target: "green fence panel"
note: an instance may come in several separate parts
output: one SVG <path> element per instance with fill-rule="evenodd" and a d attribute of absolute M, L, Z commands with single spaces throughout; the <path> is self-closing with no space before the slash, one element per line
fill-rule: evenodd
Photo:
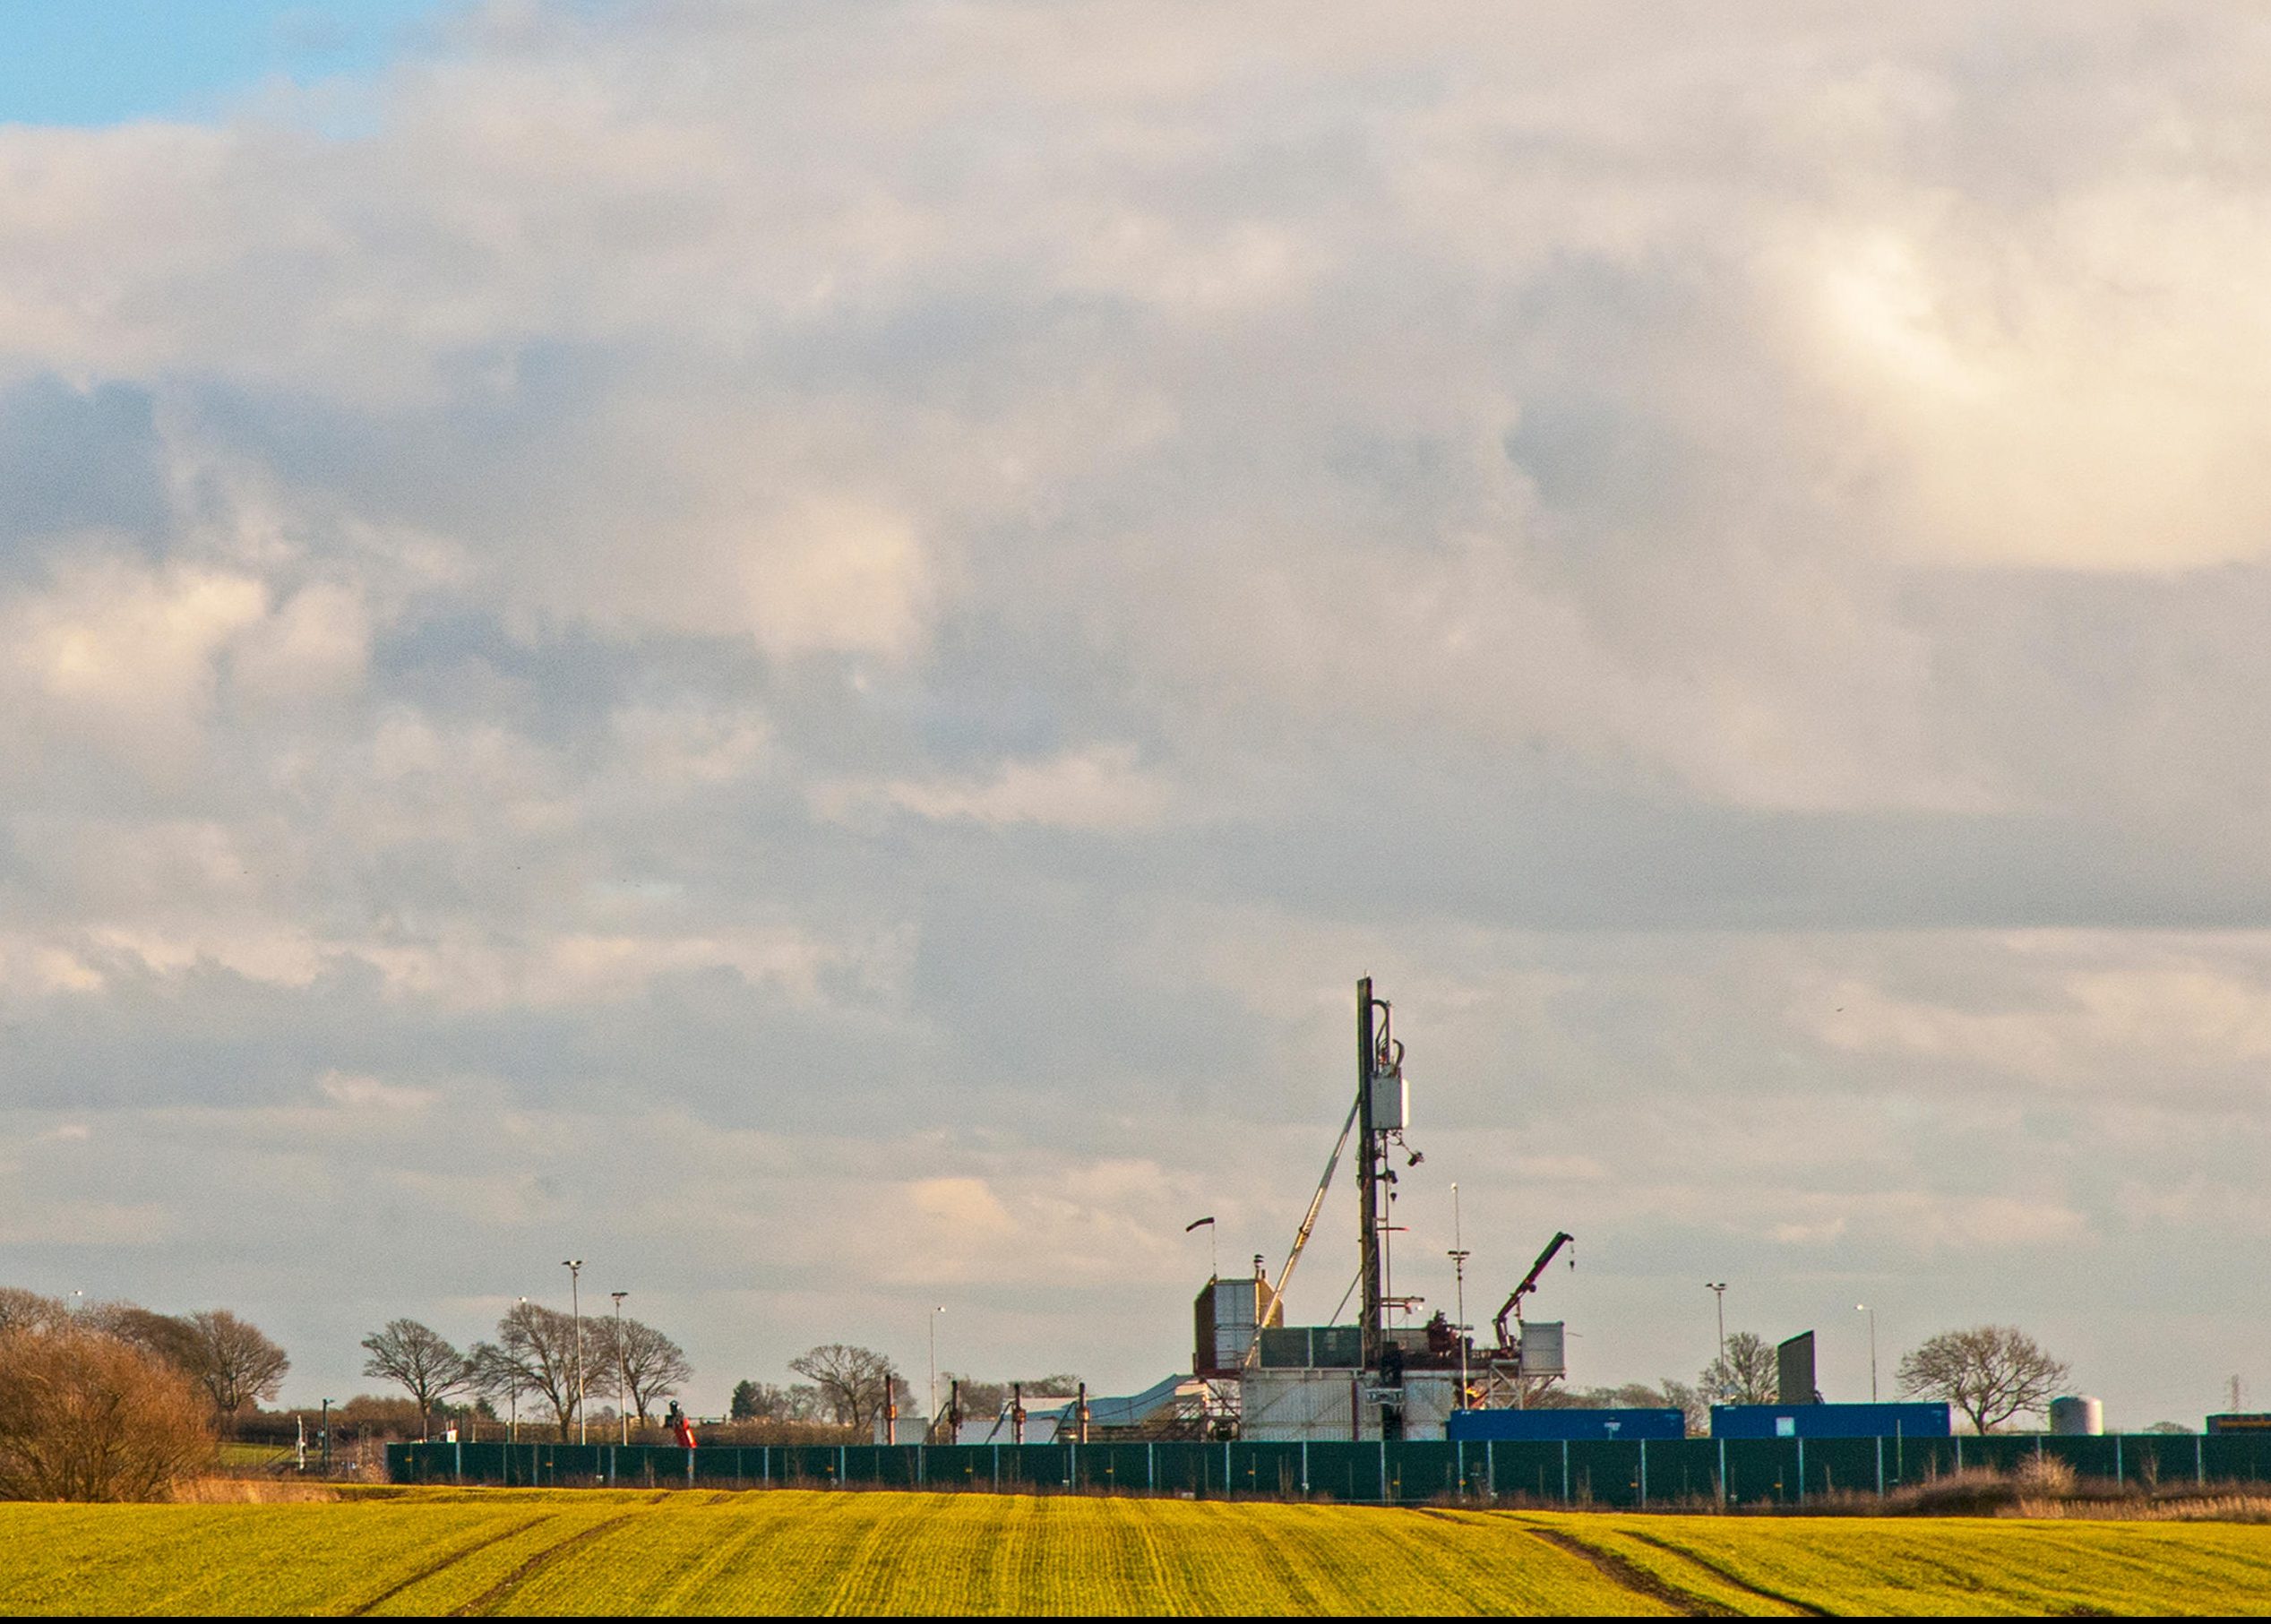
<path fill-rule="evenodd" d="M 2023 1472 L 2037 1459 L 2065 1462 L 2080 1478 L 2150 1486 L 2258 1484 L 2271 1479 L 2271 1436 L 2000 1436 L 1952 1439 L 1715 1439 L 1445 1442 L 1199 1442 L 932 1446 L 716 1446 L 692 1451 L 659 1446 L 426 1442 L 387 1447 L 388 1474 L 396 1483 L 645 1487 L 796 1485 L 1014 1491 L 1056 1491 L 1215 1498 L 1242 1496 L 1414 1504 L 1448 1498 L 1617 1508 L 1670 1507 L 1711 1503 L 1795 1505 L 1830 1495 L 1871 1494 L 1927 1482 L 1959 1469 Z"/>

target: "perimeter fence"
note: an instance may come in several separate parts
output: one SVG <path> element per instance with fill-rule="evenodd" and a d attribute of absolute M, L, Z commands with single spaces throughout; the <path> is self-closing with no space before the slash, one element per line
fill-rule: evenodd
<path fill-rule="evenodd" d="M 602 1444 L 431 1442 L 390 1446 L 386 1461 L 394 1483 L 547 1487 L 839 1487 L 1315 1499 L 1359 1503 L 1423 1503 L 1444 1498 L 1622 1508 L 1682 1503 L 1789 1506 L 1842 1492 L 1886 1494 L 1970 1469 L 2017 1473 L 2036 1460 L 2063 1461 L 2078 1478 L 2146 1489 L 2271 1483 L 2271 1436 L 2138 1435 L 2089 1436 L 1441 1442 L 1132 1442 L 1008 1445 L 826 1445 L 676 1448 Z"/>

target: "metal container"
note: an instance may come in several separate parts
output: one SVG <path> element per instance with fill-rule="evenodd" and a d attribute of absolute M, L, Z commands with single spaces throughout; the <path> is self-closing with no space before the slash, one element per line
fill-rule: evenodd
<path fill-rule="evenodd" d="M 1240 1384 L 1242 1410 L 1239 1436 L 1249 1441 L 1346 1442 L 1356 1437 L 1362 1384 L 1360 1374 L 1353 1370 L 1269 1369 L 1250 1371 Z"/>
<path fill-rule="evenodd" d="M 2051 1433 L 2066 1436 L 2102 1436 L 2104 1431 L 2103 1405 L 2097 1397 L 2085 1396 L 2063 1396 L 2052 1398 L 2049 1406 L 2048 1417 Z"/>
<path fill-rule="evenodd" d="M 1518 1358 L 1521 1372 L 1526 1376 L 1554 1376 L 1566 1374 L 1564 1322 L 1524 1322 L 1520 1328 Z"/>
<path fill-rule="evenodd" d="M 1447 1422 L 1458 1409 L 1458 1379 L 1455 1373 L 1425 1372 L 1406 1374 L 1404 1385 L 1403 1438 L 1411 1441 L 1441 1441 L 1445 1438 Z M 1373 1407 L 1376 1429 L 1377 1408 Z"/>
<path fill-rule="evenodd" d="M 1453 1441 L 1577 1440 L 1606 1439 L 1661 1440 L 1683 1439 L 1686 1435 L 1683 1413 L 1677 1409 L 1617 1408 L 1543 1408 L 1461 1411 L 1449 1418 L 1445 1435 Z"/>
<path fill-rule="evenodd" d="M 1194 1371 L 1202 1374 L 1234 1371 L 1242 1367 L 1246 1354 L 1254 1341 L 1257 1320 L 1268 1300 L 1268 1283 L 1252 1277 L 1211 1280 L 1194 1301 Z"/>
<path fill-rule="evenodd" d="M 1356 1368 L 1361 1360 L 1361 1330 L 1353 1326 L 1283 1328 L 1272 1325 L 1261 1333 L 1258 1363 L 1266 1369 L 1336 1368 L 1345 1370 Z"/>
<path fill-rule="evenodd" d="M 1945 1404 L 1894 1403 L 1868 1405 L 1714 1405 L 1711 1413 L 1711 1436 L 1723 1439 L 1795 1438 L 1925 1438 L 1951 1436 L 1950 1407 Z"/>

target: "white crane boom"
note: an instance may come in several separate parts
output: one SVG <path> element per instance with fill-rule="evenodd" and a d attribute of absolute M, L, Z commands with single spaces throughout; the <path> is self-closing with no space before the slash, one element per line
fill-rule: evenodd
<path fill-rule="evenodd" d="M 1258 1362 L 1260 1338 L 1277 1313 L 1284 1293 L 1316 1224 L 1338 1162 L 1355 1126 L 1362 1102 L 1360 1097 L 1352 1106 L 1322 1176 L 1299 1228 L 1284 1267 L 1271 1289 L 1268 1301 L 1257 1317 L 1254 1336 L 1241 1363 L 1251 1368 Z"/>

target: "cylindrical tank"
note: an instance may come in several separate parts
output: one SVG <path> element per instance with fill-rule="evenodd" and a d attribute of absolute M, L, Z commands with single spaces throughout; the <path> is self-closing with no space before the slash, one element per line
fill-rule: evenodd
<path fill-rule="evenodd" d="M 2103 1416 L 2102 1402 L 2096 1396 L 2066 1396 L 2052 1398 L 2049 1409 L 2050 1430 L 2053 1434 L 2067 1436 L 2098 1436 L 2103 1433 Z"/>

